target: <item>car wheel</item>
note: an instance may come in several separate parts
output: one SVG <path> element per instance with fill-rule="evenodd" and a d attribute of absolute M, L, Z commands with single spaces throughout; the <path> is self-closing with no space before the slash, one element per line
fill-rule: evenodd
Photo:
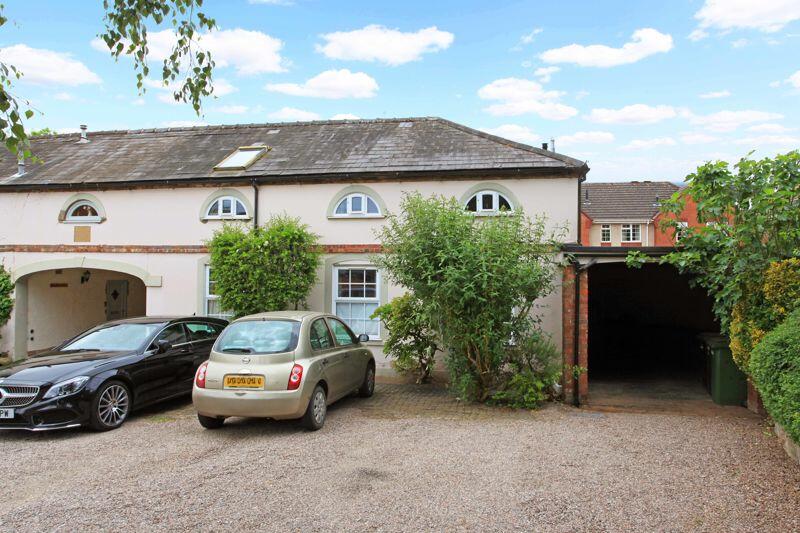
<path fill-rule="evenodd" d="M 313 431 L 319 430 L 323 427 L 327 413 L 327 401 L 326 394 L 322 386 L 317 385 L 312 394 L 306 411 L 302 420 L 306 429 Z"/>
<path fill-rule="evenodd" d="M 90 421 L 93 428 L 99 431 L 106 431 L 118 428 L 122 425 L 129 415 L 131 408 L 131 397 L 129 389 L 124 383 L 115 380 L 104 383 L 96 392 L 92 402 L 92 408 Z"/>
<path fill-rule="evenodd" d="M 225 419 L 216 417 L 210 417 L 198 414 L 198 420 L 202 427 L 209 429 L 218 429 L 222 427 Z"/>
<path fill-rule="evenodd" d="M 368 364 L 363 381 L 358 391 L 359 396 L 364 398 L 368 398 L 372 396 L 374 392 L 375 382 L 375 368 L 373 364 Z"/>

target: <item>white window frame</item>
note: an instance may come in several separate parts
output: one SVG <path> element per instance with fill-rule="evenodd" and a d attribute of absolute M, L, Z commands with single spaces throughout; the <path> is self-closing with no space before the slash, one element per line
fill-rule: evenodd
<path fill-rule="evenodd" d="M 225 319 L 229 319 L 233 317 L 233 314 L 228 312 L 212 313 L 209 312 L 209 302 L 219 300 L 219 295 L 211 294 L 210 289 L 210 273 L 211 269 L 210 265 L 205 265 L 204 271 L 205 281 L 204 279 L 203 310 L 205 316 Z"/>
<path fill-rule="evenodd" d="M 502 196 L 511 208 L 508 212 L 513 212 L 515 208 L 514 204 L 506 195 L 494 190 L 483 190 L 477 192 L 471 196 L 464 205 L 464 209 L 467 209 L 467 206 L 473 198 L 476 200 L 476 211 L 473 213 L 480 215 L 493 215 L 501 213 L 499 205 L 499 199 Z M 484 196 L 492 196 L 492 208 L 488 209 L 483 208 L 483 202 L 482 200 Z"/>
<path fill-rule="evenodd" d="M 346 218 L 350 217 L 367 218 L 382 218 L 383 216 L 380 206 L 376 200 L 366 193 L 355 192 L 346 195 L 339 200 L 334 207 L 332 216 L 335 218 Z M 362 209 L 357 211 L 352 209 L 352 201 L 353 197 L 360 197 L 362 202 Z M 376 207 L 378 211 L 377 213 L 368 213 L 368 201 L 371 201 Z M 343 203 L 345 203 L 346 209 L 346 213 L 337 213 L 338 208 Z"/>
<path fill-rule="evenodd" d="M 268 148 L 266 145 L 256 145 L 252 146 L 246 146 L 237 148 L 236 150 L 229 154 L 219 163 L 214 168 L 214 170 L 245 170 L 259 159 L 263 155 L 265 154 Z M 233 158 L 241 152 L 252 152 L 251 158 L 239 165 L 234 165 L 227 163 Z"/>
<path fill-rule="evenodd" d="M 601 242 L 604 243 L 610 243 L 611 241 L 611 225 L 609 224 L 601 224 Z M 606 232 L 607 234 L 607 239 L 606 236 Z"/>
<path fill-rule="evenodd" d="M 100 211 L 95 203 L 89 200 L 78 200 L 68 207 L 64 220 L 65 223 L 99 223 L 103 220 L 100 215 Z M 83 206 L 90 206 L 99 215 L 95 216 L 78 216 L 73 214 L 76 209 Z"/>
<path fill-rule="evenodd" d="M 641 243 L 641 224 L 622 224 L 621 229 L 621 242 L 630 243 Z M 638 228 L 638 239 L 634 239 L 634 227 Z M 628 233 L 629 238 L 626 239 L 626 230 Z"/>
<path fill-rule="evenodd" d="M 358 337 L 359 333 L 348 323 L 348 319 L 342 317 L 337 314 L 337 303 L 361 303 L 368 304 L 373 303 L 379 306 L 381 305 L 380 297 L 382 280 L 380 271 L 376 266 L 369 264 L 346 264 L 332 267 L 332 288 L 331 292 L 332 298 L 332 314 L 336 316 L 349 327 Z M 376 273 L 376 290 L 374 298 L 342 297 L 338 297 L 338 279 L 340 270 L 374 270 Z M 381 341 L 380 330 L 381 325 L 379 319 L 373 320 L 378 323 L 378 335 L 369 335 L 370 340 Z M 366 320 L 371 320 L 367 316 Z"/>
<path fill-rule="evenodd" d="M 228 220 L 237 219 L 242 220 L 251 218 L 250 217 L 247 206 L 243 201 L 233 196 L 222 196 L 215 198 L 209 203 L 205 213 L 205 219 L 210 220 Z M 224 200 L 230 200 L 231 204 L 231 212 L 227 214 L 222 213 L 222 204 Z M 210 215 L 211 207 L 218 203 L 219 204 L 218 209 L 218 215 Z M 237 215 L 237 204 L 242 206 L 245 212 L 245 215 Z"/>

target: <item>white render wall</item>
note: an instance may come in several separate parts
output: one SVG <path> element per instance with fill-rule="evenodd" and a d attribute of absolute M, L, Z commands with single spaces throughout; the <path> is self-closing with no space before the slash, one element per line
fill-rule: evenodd
<path fill-rule="evenodd" d="M 77 244 L 72 238 L 75 225 L 58 222 L 58 215 L 74 192 L 0 193 L 0 261 L 11 273 L 58 269 L 51 262 L 100 262 L 106 266 L 88 265 L 92 268 L 114 269 L 113 264 L 128 266 L 149 280 L 146 289 L 146 310 L 148 315 L 187 315 L 203 313 L 204 265 L 208 259 L 204 253 L 88 253 L 29 251 L 3 251 L 3 245 L 30 245 L 196 246 L 204 244 L 222 223 L 218 221 L 202 222 L 200 215 L 202 205 L 221 190 L 213 187 L 88 191 L 101 202 L 107 216 L 103 223 L 91 225 L 91 241 Z M 484 184 L 489 188 L 495 183 L 510 191 L 528 215 L 545 215 L 551 227 L 568 225 L 567 243 L 577 241 L 577 178 L 499 179 L 455 181 L 376 182 L 364 184 L 377 194 L 390 211 L 397 211 L 404 192 L 417 191 L 426 196 L 438 194 L 461 199 L 469 190 Z M 284 214 L 301 218 L 325 245 L 377 244 L 375 233 L 384 219 L 329 219 L 327 210 L 333 198 L 352 183 L 298 185 L 263 185 L 259 187 L 259 222 L 264 223 L 271 215 Z M 558 275 L 556 291 L 538 303 L 545 330 L 551 334 L 555 343 L 561 346 L 561 313 L 560 280 Z M 308 298 L 309 307 L 316 310 L 326 310 L 325 285 L 332 283 L 321 269 L 319 280 Z M 0 332 L 0 353 L 14 350 L 14 322 L 14 317 Z M 235 187 L 236 191 L 252 204 L 254 195 L 252 187 Z M 403 293 L 402 288 L 389 285 L 388 299 Z"/>

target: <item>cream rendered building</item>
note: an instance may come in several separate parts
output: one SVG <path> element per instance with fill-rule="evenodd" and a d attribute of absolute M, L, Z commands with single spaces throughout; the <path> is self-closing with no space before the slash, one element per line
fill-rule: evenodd
<path fill-rule="evenodd" d="M 396 119 L 269 124 L 67 134 L 35 139 L 31 148 L 42 161 L 21 167 L 9 154 L 2 157 L 0 171 L 0 260 L 15 281 L 15 306 L 11 320 L 0 332 L 0 350 L 19 358 L 48 347 L 104 320 L 137 315 L 222 315 L 208 275 L 206 242 L 227 219 L 244 224 L 262 223 L 275 214 L 299 217 L 318 235 L 326 250 L 316 284 L 308 299 L 309 308 L 340 314 L 357 333 L 368 332 L 379 352 L 385 334 L 379 323 L 368 318 L 374 308 L 403 292 L 372 266 L 371 257 L 380 250 L 375 234 L 387 212 L 396 211 L 405 191 L 456 197 L 468 209 L 489 216 L 507 204 L 531 215 L 544 214 L 551 225 L 568 225 L 568 242 L 577 242 L 579 186 L 588 169 L 583 162 L 545 150 L 522 145 L 437 118 Z M 545 327 L 558 345 L 562 340 L 560 288 L 539 303 Z"/>

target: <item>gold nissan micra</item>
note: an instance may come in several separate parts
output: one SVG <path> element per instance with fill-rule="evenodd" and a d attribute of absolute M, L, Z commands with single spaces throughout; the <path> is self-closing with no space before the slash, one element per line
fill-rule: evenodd
<path fill-rule="evenodd" d="M 319 430 L 324 424 L 328 405 L 356 391 L 363 397 L 373 396 L 375 380 L 375 362 L 371 351 L 363 345 L 368 336 L 356 337 L 344 322 L 335 316 L 314 312 L 285 311 L 257 314 L 241 318 L 228 325 L 218 338 L 211 350 L 209 360 L 200 365 L 195 376 L 192 398 L 201 426 L 210 429 L 221 428 L 226 417 L 257 417 L 277 419 L 301 419 L 309 430 Z"/>

